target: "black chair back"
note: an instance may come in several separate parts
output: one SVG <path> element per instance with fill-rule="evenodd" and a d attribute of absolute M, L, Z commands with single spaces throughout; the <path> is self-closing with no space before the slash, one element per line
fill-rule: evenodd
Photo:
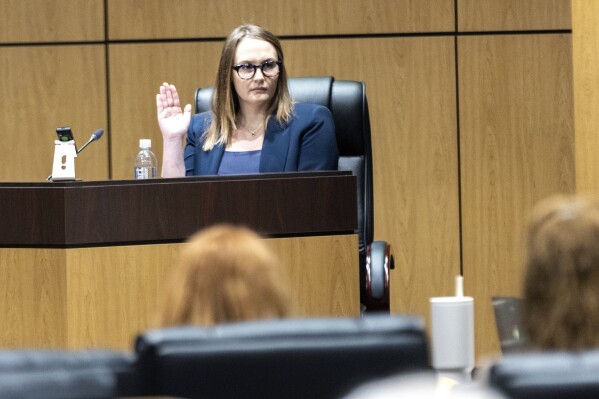
<path fill-rule="evenodd" d="M 489 375 L 490 385 L 505 394 L 508 398 L 519 399 L 590 399 L 599 398 L 599 350 L 576 352 L 556 352 L 512 354 L 505 356 L 491 367 Z"/>
<path fill-rule="evenodd" d="M 136 346 L 143 383 L 143 393 L 147 395 L 161 395 L 191 398 L 296 398 L 339 398 L 361 383 L 400 372 L 429 370 L 426 337 L 420 318 L 378 315 L 355 319 L 303 319 L 273 320 L 219 325 L 213 328 L 183 327 L 150 331 L 138 337 Z"/>
<path fill-rule="evenodd" d="M 9 372 L 0 374 L 0 399 L 110 399 L 119 397 L 115 388 L 115 378 L 113 373 L 105 368 L 88 368 L 80 370 L 53 370 L 21 372 Z"/>
<path fill-rule="evenodd" d="M 60 398 L 67 399 L 90 398 L 108 398 L 124 396 L 137 396 L 140 392 L 140 386 L 136 369 L 136 362 L 133 354 L 101 350 L 72 351 L 34 350 L 15 350 L 13 351 L 0 351 L 0 398 Z"/>

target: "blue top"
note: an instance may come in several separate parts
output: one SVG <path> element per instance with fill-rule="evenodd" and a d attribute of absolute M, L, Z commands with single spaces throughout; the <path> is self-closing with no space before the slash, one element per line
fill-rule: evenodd
<path fill-rule="evenodd" d="M 226 175 L 247 174 L 258 173 L 259 169 L 261 150 L 253 150 L 251 151 L 225 151 L 218 170 L 218 175 Z"/>
<path fill-rule="evenodd" d="M 337 170 L 338 154 L 333 118 L 328 108 L 319 105 L 303 103 L 299 103 L 294 106 L 294 114 L 287 123 L 281 124 L 273 117 L 269 118 L 265 134 L 258 171 L 262 173 L 277 172 L 320 170 Z M 217 175 L 225 150 L 225 146 L 219 145 L 208 151 L 202 149 L 204 132 L 209 126 L 212 116 L 212 112 L 206 112 L 199 114 L 193 115 L 187 135 L 187 141 L 184 152 L 186 175 Z"/>

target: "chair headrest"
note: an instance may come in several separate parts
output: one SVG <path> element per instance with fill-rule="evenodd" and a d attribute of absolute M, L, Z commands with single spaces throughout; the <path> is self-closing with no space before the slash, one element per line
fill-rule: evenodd
<path fill-rule="evenodd" d="M 294 319 L 225 324 L 213 328 L 181 327 L 150 331 L 138 337 L 136 347 L 143 381 L 149 382 L 143 390 L 144 394 L 190 397 L 202 396 L 214 398 L 239 397 L 281 398 L 338 397 L 361 382 L 407 370 L 419 371 L 429 369 L 426 338 L 421 318 L 392 316 L 367 316 L 362 319 Z"/>
<path fill-rule="evenodd" d="M 289 78 L 289 89 L 291 96 L 296 102 L 307 103 L 311 103 L 321 105 L 331 109 L 331 101 L 332 89 L 334 78 L 329 76 L 322 77 L 309 77 Z"/>
<path fill-rule="evenodd" d="M 590 350 L 577 353 L 573 352 L 533 352 L 518 354 L 508 354 L 490 368 L 489 382 L 492 386 L 505 393 L 511 398 L 599 398 L 599 350 Z"/>
<path fill-rule="evenodd" d="M 117 384 L 114 374 L 109 368 L 100 367 L 67 370 L 58 368 L 34 371 L 3 372 L 0 381 L 0 398 L 20 399 L 18 398 L 37 399 L 59 398 L 64 399 L 109 399 L 120 396 L 116 388 Z"/>
<path fill-rule="evenodd" d="M 118 396 L 137 396 L 140 388 L 137 371 L 135 366 L 136 360 L 134 354 L 115 351 L 102 350 L 63 351 L 53 350 L 9 350 L 0 352 L 0 374 L 11 373 L 15 382 L 19 379 L 18 375 L 42 374 L 52 371 L 61 370 L 68 379 L 73 381 L 89 379 L 94 379 L 94 375 L 100 376 L 102 381 L 107 380 L 102 374 L 111 374 L 115 379 L 115 386 Z M 85 370 L 90 370 L 86 375 Z"/>
<path fill-rule="evenodd" d="M 130 353 L 124 353 L 115 351 L 97 350 L 73 351 L 31 350 L 14 350 L 10 351 L 0 351 L 0 372 L 9 371 L 26 371 L 50 369 L 56 368 L 67 369 L 77 369 L 93 367 L 107 367 L 114 370 L 126 370 L 133 366 L 134 361 L 134 356 Z"/>
<path fill-rule="evenodd" d="M 183 344 L 190 345 L 202 345 L 208 343 L 213 344 L 218 341 L 223 342 L 258 342 L 262 340 L 269 342 L 278 341 L 287 341 L 292 344 L 302 341 L 316 344 L 318 339 L 325 341 L 359 337 L 366 339 L 372 338 L 385 339 L 394 336 L 408 336 L 421 337 L 424 331 L 423 322 L 419 317 L 409 316 L 396 316 L 392 317 L 374 314 L 357 319 L 350 318 L 277 319 L 223 324 L 208 328 L 189 326 L 176 327 L 152 330 L 140 335 L 137 340 L 136 347 L 138 352 L 145 350 L 149 347 L 154 347 Z"/>

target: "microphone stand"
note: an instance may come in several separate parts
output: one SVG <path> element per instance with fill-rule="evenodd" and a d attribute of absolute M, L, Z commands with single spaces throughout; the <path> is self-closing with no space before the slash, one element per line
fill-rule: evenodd
<path fill-rule="evenodd" d="M 90 138 L 81 148 L 75 150 L 77 155 L 91 143 L 94 141 L 99 140 L 103 134 L 103 130 L 99 129 L 100 130 L 95 131 Z M 46 179 L 46 181 L 48 181 L 52 179 L 52 174 L 50 174 Z"/>
<path fill-rule="evenodd" d="M 76 151 L 77 155 L 78 154 L 84 149 L 92 142 L 96 140 L 96 138 L 93 134 L 92 136 L 82 147 L 77 150 Z"/>

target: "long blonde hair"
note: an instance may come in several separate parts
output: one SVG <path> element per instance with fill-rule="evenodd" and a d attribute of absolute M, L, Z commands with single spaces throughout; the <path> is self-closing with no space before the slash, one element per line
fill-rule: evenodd
<path fill-rule="evenodd" d="M 535 207 L 528 231 L 527 254 L 524 290 L 524 299 L 525 324 L 530 336 L 532 345 L 539 349 L 581 349 L 599 347 L 599 201 L 595 198 L 588 198 L 569 196 L 559 196 L 543 201 Z"/>
<path fill-rule="evenodd" d="M 171 273 L 164 299 L 157 315 L 157 326 L 197 325 L 206 326 L 227 322 L 269 318 L 281 318 L 289 315 L 289 305 L 287 291 L 279 273 L 279 262 L 260 237 L 252 231 L 246 228 L 227 225 L 217 225 L 196 233 L 189 239 L 181 253 L 179 262 Z"/>
<path fill-rule="evenodd" d="M 210 150 L 216 145 L 228 145 L 231 140 L 232 134 L 236 127 L 236 115 L 239 110 L 239 99 L 234 87 L 232 77 L 235 54 L 239 42 L 246 37 L 263 40 L 273 45 L 281 62 L 280 71 L 277 81 L 277 87 L 271 104 L 268 110 L 268 115 L 274 115 L 279 123 L 287 123 L 293 112 L 293 104 L 288 88 L 287 75 L 282 47 L 278 39 L 275 35 L 261 27 L 254 25 L 246 24 L 240 26 L 233 30 L 226 40 L 223 46 L 212 99 L 212 105 L 213 117 L 209 126 L 204 135 L 203 150 Z"/>

